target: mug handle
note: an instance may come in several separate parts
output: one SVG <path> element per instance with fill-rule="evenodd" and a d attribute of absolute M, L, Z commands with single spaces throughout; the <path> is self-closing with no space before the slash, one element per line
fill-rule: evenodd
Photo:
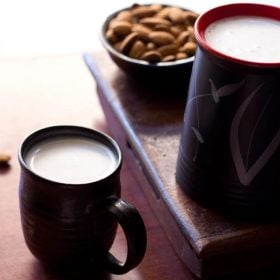
<path fill-rule="evenodd" d="M 107 206 L 107 210 L 115 217 L 122 228 L 126 238 L 127 242 L 127 256 L 125 261 L 121 262 L 115 257 L 111 253 L 107 252 L 105 263 L 108 272 L 115 274 L 124 274 L 134 268 L 140 263 L 143 258 L 145 254 L 147 242 L 147 238 L 145 226 L 143 221 L 138 211 L 132 205 L 127 202 L 117 198 L 111 200 Z"/>

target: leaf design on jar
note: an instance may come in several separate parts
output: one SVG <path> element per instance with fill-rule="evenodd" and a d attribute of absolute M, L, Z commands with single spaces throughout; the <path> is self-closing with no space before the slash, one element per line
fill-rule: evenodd
<path fill-rule="evenodd" d="M 243 116 L 250 104 L 253 98 L 261 88 L 264 84 L 262 83 L 252 91 L 252 93 L 248 96 L 237 110 L 233 118 L 230 130 L 230 147 L 233 160 L 238 177 L 240 181 L 243 185 L 248 186 L 266 164 L 279 146 L 280 142 L 280 128 L 274 137 L 256 161 L 248 168 L 246 168 L 247 163 L 244 163 L 241 153 L 240 145 L 239 140 L 239 129 L 241 121 Z M 250 139 L 249 146 L 247 152 L 247 159 L 250 151 L 252 140 L 254 136 L 255 131 L 259 121 L 260 121 L 261 117 L 267 106 L 268 102 L 270 102 L 270 97 L 266 104 L 263 108 L 262 112 L 260 112 L 260 116 L 253 128 Z"/>
<path fill-rule="evenodd" d="M 212 79 L 209 79 L 210 84 L 211 88 L 211 93 L 215 103 L 219 103 L 220 99 L 220 97 L 228 96 L 234 93 L 244 84 L 244 80 L 243 80 L 240 82 L 229 84 L 222 86 L 218 89 L 216 87 Z"/>
<path fill-rule="evenodd" d="M 229 96 L 230 95 L 234 93 L 240 88 L 241 88 L 245 81 L 245 80 L 240 81 L 240 82 L 224 85 L 217 89 L 217 88 L 212 79 L 209 79 L 209 81 L 211 89 L 211 93 L 196 95 L 188 100 L 188 105 L 199 98 L 210 97 L 211 95 L 215 103 L 219 103 L 221 97 Z"/>
<path fill-rule="evenodd" d="M 204 140 L 201 134 L 196 128 L 192 126 L 191 128 L 193 131 L 198 141 L 198 142 L 203 143 L 204 143 Z"/>
<path fill-rule="evenodd" d="M 213 80 L 209 79 L 210 86 L 211 90 L 211 93 L 201 94 L 197 94 L 197 86 L 196 81 L 195 79 L 195 84 L 194 88 L 195 88 L 194 96 L 188 100 L 187 106 L 189 106 L 194 100 L 195 102 L 196 119 L 196 123 L 195 126 L 191 126 L 191 128 L 197 140 L 196 146 L 195 146 L 193 159 L 194 163 L 196 161 L 199 147 L 199 144 L 203 144 L 204 143 L 204 139 L 200 131 L 200 119 L 199 104 L 198 100 L 203 99 L 206 97 L 213 97 L 215 103 L 219 103 L 221 97 L 229 96 L 230 95 L 234 93 L 240 88 L 242 87 L 245 81 L 245 80 L 240 81 L 240 82 L 228 84 L 224 85 L 219 88 L 217 88 Z"/>

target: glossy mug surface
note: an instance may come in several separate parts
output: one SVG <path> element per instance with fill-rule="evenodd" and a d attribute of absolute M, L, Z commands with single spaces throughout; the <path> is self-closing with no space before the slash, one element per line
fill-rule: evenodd
<path fill-rule="evenodd" d="M 271 41 L 279 40 L 280 28 L 280 8 L 257 4 L 243 4 L 239 3 L 217 7 L 202 14 L 196 23 L 195 30 L 198 47 L 195 57 L 188 94 L 176 170 L 176 178 L 179 185 L 186 193 L 199 202 L 241 216 L 258 217 L 266 214 L 279 213 L 280 179 L 279 175 L 280 157 L 280 52 L 279 45 L 260 41 L 266 38 Z M 254 38 L 260 25 L 266 30 L 265 35 Z"/>
<path fill-rule="evenodd" d="M 121 152 L 116 142 L 108 136 L 100 132 L 86 128 L 74 126 L 55 126 L 38 130 L 27 137 L 23 142 L 19 151 L 19 160 L 21 167 L 21 173 L 19 189 L 20 208 L 22 227 L 26 243 L 32 254 L 45 264 L 52 266 L 66 266 L 70 264 L 76 266 L 87 264 L 101 266 L 110 273 L 122 274 L 127 272 L 139 264 L 144 256 L 146 245 L 146 233 L 144 224 L 140 215 L 134 207 L 120 198 L 121 189 L 120 178 L 120 172 L 122 159 Z M 108 252 L 115 238 L 118 222 L 123 229 L 127 240 L 127 258 L 124 263 L 120 262 Z"/>

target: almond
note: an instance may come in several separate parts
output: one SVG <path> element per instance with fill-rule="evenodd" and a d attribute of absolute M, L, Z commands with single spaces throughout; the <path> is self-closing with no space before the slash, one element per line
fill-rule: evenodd
<path fill-rule="evenodd" d="M 130 33 L 127 37 L 126 35 L 125 39 L 122 42 L 120 46 L 120 51 L 124 54 L 128 54 L 128 53 L 133 45 L 138 39 L 139 37 L 137 33 L 135 32 Z"/>
<path fill-rule="evenodd" d="M 163 57 L 161 61 L 164 62 L 170 62 L 175 60 L 176 58 L 176 56 L 174 55 L 169 55 L 164 57 Z"/>
<path fill-rule="evenodd" d="M 186 53 L 180 52 L 179 51 L 176 55 L 176 60 L 184 59 L 188 57 Z"/>
<path fill-rule="evenodd" d="M 192 40 L 192 37 L 194 40 L 195 36 L 195 32 L 193 26 L 189 26 L 188 25 L 187 30 L 190 34 L 190 38 L 189 36 L 190 40 Z"/>
<path fill-rule="evenodd" d="M 169 13 L 169 11 L 170 7 L 164 7 L 163 9 L 158 12 L 155 16 L 155 17 L 164 19 L 168 19 Z"/>
<path fill-rule="evenodd" d="M 181 32 L 177 38 L 177 41 L 178 45 L 182 46 L 187 42 L 188 42 L 190 36 L 190 32 L 186 30 L 182 32 Z"/>
<path fill-rule="evenodd" d="M 155 50 L 156 49 L 156 45 L 152 42 L 148 42 L 146 48 L 147 46 L 147 50 Z"/>
<path fill-rule="evenodd" d="M 158 51 L 154 50 L 150 50 L 152 51 L 148 51 L 144 53 L 141 57 L 141 59 L 142 59 L 149 62 L 154 63 L 160 62 L 162 58 L 161 54 Z"/>
<path fill-rule="evenodd" d="M 195 22 L 198 17 L 198 14 L 194 13 L 195 12 L 185 11 L 184 14 L 184 16 L 189 25 L 194 25 Z"/>
<path fill-rule="evenodd" d="M 168 55 L 175 54 L 176 54 L 178 50 L 178 46 L 175 44 L 168 44 L 170 45 L 165 45 L 160 47 L 157 49 L 161 54 L 164 57 Z"/>
<path fill-rule="evenodd" d="M 0 166 L 7 165 L 8 165 L 9 161 L 11 160 L 11 156 L 9 154 L 0 152 Z"/>
<path fill-rule="evenodd" d="M 146 50 L 146 46 L 145 45 L 142 41 L 139 40 L 135 42 L 132 47 L 128 55 L 132 58 L 138 59 L 139 58 L 143 55 Z"/>
<path fill-rule="evenodd" d="M 125 10 L 123 11 L 122 11 L 119 13 L 118 14 L 116 17 L 117 20 L 126 21 L 131 23 L 132 21 L 132 13 L 129 11 Z"/>
<path fill-rule="evenodd" d="M 130 8 L 121 11 L 113 18 L 109 21 L 105 36 L 108 42 L 118 51 L 130 57 L 137 59 L 142 59 L 152 63 L 177 60 L 186 58 L 195 54 L 196 46 L 196 41 L 194 31 L 194 23 L 198 16 L 196 13 L 174 6 L 170 6 L 158 4 L 149 5 L 133 4 Z"/>
<path fill-rule="evenodd" d="M 126 21 L 115 21 L 111 24 L 111 28 L 116 36 L 124 36 L 128 35 L 131 31 L 132 27 L 132 24 Z"/>
<path fill-rule="evenodd" d="M 186 26 L 181 24 L 177 24 L 170 27 L 170 32 L 176 37 L 178 37 L 180 34 L 186 30 Z"/>
<path fill-rule="evenodd" d="M 170 26 L 169 26 L 162 24 L 158 24 L 154 26 L 153 30 L 156 31 L 164 31 L 170 33 L 171 33 Z"/>
<path fill-rule="evenodd" d="M 140 23 L 152 28 L 159 24 L 167 26 L 171 26 L 171 22 L 167 20 L 159 18 L 153 17 L 146 17 L 144 18 L 139 21 Z"/>
<path fill-rule="evenodd" d="M 149 34 L 152 30 L 149 28 L 141 24 L 134 24 L 132 27 L 132 31 L 138 33 L 140 39 L 147 42 L 147 41 L 151 40 L 149 38 Z"/>
<path fill-rule="evenodd" d="M 110 29 L 113 24 L 118 21 L 116 18 L 113 18 L 113 20 L 112 18 L 108 24 L 108 29 Z"/>
<path fill-rule="evenodd" d="M 160 4 L 153 4 L 149 7 L 157 13 L 160 12 L 163 8 L 164 7 Z"/>
<path fill-rule="evenodd" d="M 152 31 L 149 35 L 149 37 L 153 43 L 154 42 L 157 45 L 161 46 L 164 45 L 172 43 L 175 41 L 175 37 L 170 33 L 162 31 Z"/>
<path fill-rule="evenodd" d="M 113 30 L 112 29 L 108 29 L 106 32 L 105 36 L 109 43 L 113 44 L 117 42 L 118 40 Z"/>
<path fill-rule="evenodd" d="M 133 8 L 131 12 L 134 17 L 139 18 L 150 17 L 156 14 L 156 10 L 152 8 L 150 7 L 152 6 L 138 6 L 134 8 Z"/>
<path fill-rule="evenodd" d="M 180 52 L 184 52 L 185 53 L 189 56 L 193 56 L 195 53 L 196 48 L 196 44 L 193 42 L 187 42 L 184 46 L 179 49 Z"/>
<path fill-rule="evenodd" d="M 174 23 L 185 23 L 186 19 L 184 11 L 182 9 L 175 7 L 171 7 L 169 10 L 168 16 L 170 20 Z"/>
<path fill-rule="evenodd" d="M 117 42 L 112 46 L 118 51 L 121 52 L 121 46 L 122 42 L 121 41 L 119 41 Z"/>

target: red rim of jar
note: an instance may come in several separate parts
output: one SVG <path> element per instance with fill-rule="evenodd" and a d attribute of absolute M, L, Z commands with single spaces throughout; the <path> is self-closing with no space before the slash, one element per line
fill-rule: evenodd
<path fill-rule="evenodd" d="M 233 4 L 225 5 L 213 8 L 200 15 L 195 24 L 195 33 L 196 39 L 199 45 L 209 52 L 223 59 L 231 61 L 239 64 L 243 64 L 256 67 L 267 68 L 280 68 L 280 62 L 256 62 L 237 58 L 230 56 L 218 51 L 210 46 L 206 41 L 204 34 L 206 29 L 209 25 L 215 21 L 228 17 L 237 16 L 256 16 L 268 18 L 280 21 L 280 8 L 273 6 L 260 4 L 239 3 Z"/>

